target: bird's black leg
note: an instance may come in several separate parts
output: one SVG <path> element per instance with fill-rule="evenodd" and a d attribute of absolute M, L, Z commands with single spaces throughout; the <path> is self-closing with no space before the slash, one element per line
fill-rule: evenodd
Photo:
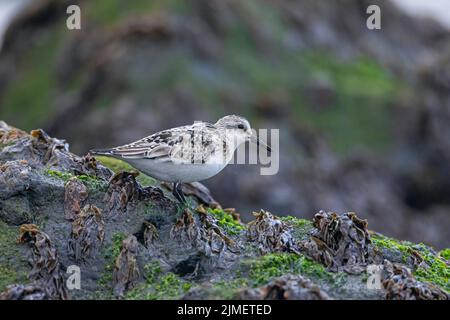
<path fill-rule="evenodd" d="M 181 200 L 182 198 L 182 203 L 185 203 L 183 204 L 187 203 L 187 202 L 183 193 L 182 188 L 182 184 L 180 183 L 178 183 L 177 187 L 178 191 L 178 195 L 179 193 Z"/>
<path fill-rule="evenodd" d="M 181 189 L 181 183 L 177 182 L 176 181 L 173 185 L 173 189 L 172 193 L 177 200 L 181 203 L 183 204 L 186 203 L 186 200 L 183 193 Z"/>

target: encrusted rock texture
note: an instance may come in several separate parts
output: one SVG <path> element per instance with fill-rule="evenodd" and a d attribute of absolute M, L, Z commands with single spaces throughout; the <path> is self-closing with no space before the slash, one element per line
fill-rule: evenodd
<path fill-rule="evenodd" d="M 312 215 L 312 221 L 288 216 L 280 217 L 264 210 L 254 213 L 254 221 L 243 223 L 237 210 L 223 208 L 203 185 L 197 183 L 184 186 L 188 200 L 188 205 L 179 205 L 172 196 L 168 186 L 150 179 L 139 179 L 139 173 L 118 169 L 122 164 L 118 161 L 103 164 L 89 155 L 81 157 L 71 153 L 66 141 L 50 137 L 42 129 L 27 133 L 0 121 L 0 299 L 309 299 L 449 299 L 449 248 L 438 252 L 426 245 L 395 240 L 371 231 L 363 213 L 338 213 L 321 211 Z"/>

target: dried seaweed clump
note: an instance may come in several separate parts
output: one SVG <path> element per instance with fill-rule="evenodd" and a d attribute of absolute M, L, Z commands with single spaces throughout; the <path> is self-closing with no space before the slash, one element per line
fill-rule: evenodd
<path fill-rule="evenodd" d="M 49 236 L 45 233 L 39 230 L 37 226 L 33 224 L 25 224 L 20 226 L 19 231 L 19 243 L 27 243 L 31 249 L 31 256 L 29 261 L 32 267 L 29 277 L 41 285 L 46 291 L 47 295 L 53 299 L 66 299 L 68 297 L 64 279 L 58 258 L 56 249 L 50 240 Z"/>
<path fill-rule="evenodd" d="M 128 203 L 139 200 L 140 196 L 140 187 L 135 178 L 137 177 L 138 173 L 136 172 L 120 172 L 115 174 L 110 181 L 109 186 L 105 199 L 106 205 L 110 215 L 114 215 L 118 213 L 124 213 L 127 211 Z"/>
<path fill-rule="evenodd" d="M 33 153 L 39 156 L 41 163 L 45 165 L 56 165 L 60 164 L 60 160 L 68 155 L 69 147 L 66 141 L 50 137 L 46 132 L 41 129 L 31 130 L 31 144 L 33 148 Z"/>
<path fill-rule="evenodd" d="M 131 235 L 124 239 L 122 243 L 121 251 L 115 262 L 115 265 L 113 273 L 113 282 L 114 294 L 119 297 L 123 296 L 125 292 L 133 288 L 137 283 L 140 277 L 140 273 L 136 257 L 138 252 L 138 242 L 135 236 Z"/>
<path fill-rule="evenodd" d="M 0 145 L 8 145 L 13 142 L 23 137 L 29 136 L 28 135 L 28 133 L 19 129 L 10 126 L 6 123 L 4 121 L 0 121 Z"/>
<path fill-rule="evenodd" d="M 96 158 L 90 155 L 86 155 L 82 157 L 75 159 L 76 166 L 74 168 L 74 172 L 79 175 L 84 175 L 94 176 L 103 180 L 109 180 L 113 174 L 111 170 L 97 162 Z"/>
<path fill-rule="evenodd" d="M 333 212 L 327 212 L 321 211 L 315 215 L 313 222 L 315 230 L 310 239 L 301 243 L 302 251 L 315 260 L 336 271 L 344 271 L 348 273 L 357 274 L 364 271 L 370 257 L 370 237 L 367 228 L 367 221 L 359 219 L 355 213 L 346 213 L 340 216 Z"/>
<path fill-rule="evenodd" d="M 2 152 L 0 155 L 3 161 L 27 159 L 31 167 L 35 168 L 44 167 L 66 172 L 72 172 L 79 176 L 83 174 L 97 177 L 104 180 L 108 180 L 112 176 L 112 172 L 107 168 L 101 165 L 97 164 L 95 159 L 91 156 L 79 157 L 69 152 L 69 145 L 63 140 L 50 137 L 46 132 L 40 129 L 34 130 L 29 134 L 18 129 L 9 126 L 0 120 L 0 149 Z"/>
<path fill-rule="evenodd" d="M 406 266 L 385 260 L 383 266 L 383 286 L 386 291 L 386 299 L 391 300 L 448 300 L 450 296 L 441 289 L 433 284 L 417 281 Z"/>
<path fill-rule="evenodd" d="M 78 216 L 80 212 L 82 207 L 88 196 L 88 190 L 84 183 L 78 179 L 72 178 L 66 183 L 65 188 L 64 210 L 65 218 L 70 221 L 75 220 Z"/>
<path fill-rule="evenodd" d="M 274 279 L 266 285 L 260 288 L 252 289 L 245 289 L 238 293 L 238 299 L 265 300 L 329 300 L 330 298 L 327 293 L 323 291 L 310 280 L 299 275 L 286 275 Z"/>
<path fill-rule="evenodd" d="M 210 258 L 209 261 L 212 267 L 218 267 L 227 268 L 236 258 L 236 254 L 240 250 L 235 242 L 224 234 L 213 218 L 209 216 L 206 212 L 201 210 L 197 211 L 198 215 L 197 220 L 189 209 L 185 209 L 182 215 L 177 221 L 171 230 L 171 238 L 176 240 L 184 246 L 188 248 L 194 248 L 203 253 L 206 257 Z"/>
<path fill-rule="evenodd" d="M 101 211 L 100 209 L 93 205 L 86 205 L 81 211 L 77 218 L 73 221 L 72 226 L 71 238 L 69 241 L 69 247 L 76 261 L 84 260 L 90 256 L 93 250 L 99 247 L 103 242 L 105 234 L 104 229 L 104 222 Z"/>
<path fill-rule="evenodd" d="M 298 252 L 298 251 L 295 239 L 292 234 L 292 227 L 282 221 L 277 217 L 266 211 L 262 210 L 258 213 L 254 212 L 255 220 L 248 224 L 247 237 L 249 241 L 256 242 L 259 244 L 259 248 L 262 254 L 274 252 Z"/>
<path fill-rule="evenodd" d="M 36 283 L 26 285 L 20 284 L 16 284 L 8 286 L 6 290 L 0 294 L 0 300 L 47 300 L 51 299 L 47 292 L 45 288 L 43 288 L 40 284 Z"/>
<path fill-rule="evenodd" d="M 155 226 L 151 223 L 147 221 L 144 221 L 144 230 L 143 234 L 144 244 L 146 248 L 149 248 L 153 246 L 155 241 L 159 239 L 158 231 L 157 230 Z"/>

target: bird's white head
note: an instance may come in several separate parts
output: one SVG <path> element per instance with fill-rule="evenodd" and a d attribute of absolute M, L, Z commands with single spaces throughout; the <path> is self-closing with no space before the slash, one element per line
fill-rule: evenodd
<path fill-rule="evenodd" d="M 245 118 L 235 115 L 228 115 L 219 119 L 215 124 L 216 127 L 226 130 L 227 134 L 235 141 L 237 147 L 241 144 L 247 141 L 253 141 L 259 145 L 263 145 L 266 149 L 270 151 L 270 147 L 260 141 L 252 129 L 249 122 Z"/>
<path fill-rule="evenodd" d="M 250 125 L 248 121 L 244 118 L 239 116 L 233 115 L 229 115 L 219 119 L 216 123 L 215 126 L 221 129 L 225 129 L 227 134 L 231 138 L 237 143 L 236 147 L 245 142 L 249 140 L 252 135 L 252 130 Z"/>

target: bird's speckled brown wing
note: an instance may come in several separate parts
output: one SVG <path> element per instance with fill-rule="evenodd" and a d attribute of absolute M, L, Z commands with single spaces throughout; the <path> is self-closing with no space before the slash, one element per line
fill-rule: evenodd
<path fill-rule="evenodd" d="M 159 132 L 147 137 L 126 145 L 110 149 L 110 155 L 127 159 L 152 159 L 160 161 L 171 161 L 179 164 L 206 163 L 211 156 L 217 152 L 217 141 L 221 146 L 225 141 L 218 130 L 212 124 L 204 123 L 195 123 L 194 125 L 179 127 Z"/>

